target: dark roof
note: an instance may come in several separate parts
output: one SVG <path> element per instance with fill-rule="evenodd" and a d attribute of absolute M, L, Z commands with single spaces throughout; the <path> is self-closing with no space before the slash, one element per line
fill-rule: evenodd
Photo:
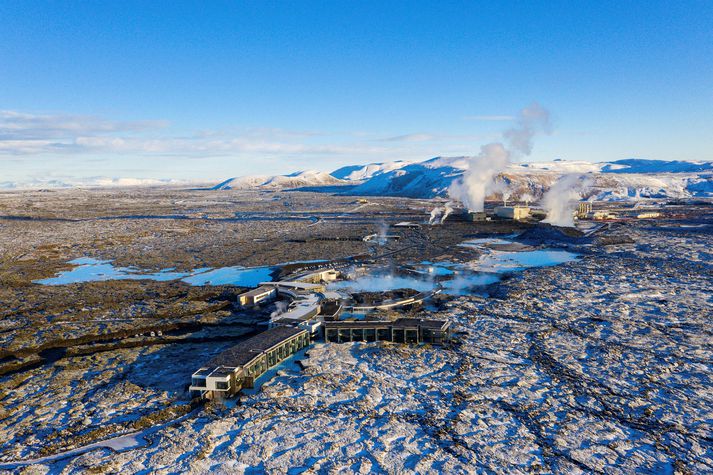
<path fill-rule="evenodd" d="M 289 338 L 302 333 L 307 333 L 302 329 L 291 327 L 280 326 L 269 329 L 238 344 L 226 350 L 212 359 L 207 365 L 211 367 L 221 366 L 236 367 L 245 365 L 261 353 Z"/>
<path fill-rule="evenodd" d="M 328 321 L 324 322 L 325 328 L 385 328 L 391 327 L 398 328 L 410 328 L 417 327 L 433 329 L 444 329 L 450 323 L 446 320 L 434 320 L 411 318 L 400 318 L 394 321 Z"/>
<path fill-rule="evenodd" d="M 393 322 L 389 321 L 326 321 L 322 324 L 327 328 L 371 328 L 387 328 L 392 326 Z"/>
<path fill-rule="evenodd" d="M 449 322 L 445 320 L 434 320 L 411 318 L 400 318 L 393 322 L 393 327 L 410 327 L 419 326 L 423 328 L 437 329 L 441 329 L 447 326 Z"/>

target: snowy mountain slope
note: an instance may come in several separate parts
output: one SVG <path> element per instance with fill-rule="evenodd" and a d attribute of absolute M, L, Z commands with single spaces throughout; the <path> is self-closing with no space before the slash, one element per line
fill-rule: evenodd
<path fill-rule="evenodd" d="M 587 193 L 599 200 L 625 200 L 639 197 L 664 198 L 713 197 L 713 162 L 661 161 L 633 159 L 626 159 L 613 162 L 596 163 L 584 161 L 521 162 L 512 164 L 503 172 L 498 175 L 498 180 L 507 185 L 508 194 L 514 199 L 525 197 L 537 200 L 561 176 L 567 174 L 588 174 L 592 183 Z M 247 177 L 233 178 L 217 185 L 211 189 L 284 189 L 299 188 L 325 192 L 372 196 L 399 196 L 417 198 L 445 197 L 452 182 L 462 176 L 469 166 L 469 157 L 436 157 L 420 162 L 399 161 L 343 167 L 329 174 L 323 172 L 309 171 L 288 175 Z M 500 198 L 494 195 L 488 199 Z"/>
<path fill-rule="evenodd" d="M 380 163 L 373 163 L 361 166 L 361 165 L 348 166 L 335 170 L 330 174 L 337 179 L 355 181 L 365 180 L 390 171 L 402 168 L 413 163 L 414 162 L 400 161 Z"/>
<path fill-rule="evenodd" d="M 254 176 L 246 176 L 228 179 L 208 189 L 212 190 L 221 190 L 261 188 L 272 189 L 329 186 L 339 185 L 349 183 L 342 180 L 338 179 L 325 172 L 309 170 L 286 175 L 264 176 L 265 175 Z"/>
<path fill-rule="evenodd" d="M 428 162 L 417 164 L 412 164 L 399 169 L 380 174 L 358 185 L 349 191 L 350 194 L 379 195 L 413 197 L 426 197 L 443 196 L 453 179 L 461 175 L 464 170 L 448 166 L 443 166 L 432 168 Z"/>
<path fill-rule="evenodd" d="M 625 159 L 603 164 L 602 172 L 619 173 L 692 173 L 713 172 L 713 162 L 697 162 L 675 161 L 665 161 L 638 159 Z"/>
<path fill-rule="evenodd" d="M 638 197 L 665 198 L 713 197 L 713 163 L 705 162 L 660 161 L 629 159 L 606 163 L 556 160 L 551 162 L 513 163 L 499 176 L 499 180 L 505 183 L 513 198 L 524 196 L 539 197 L 562 175 L 574 173 L 591 175 L 593 183 L 589 193 L 601 200 L 622 200 Z M 448 186 L 468 168 L 468 157 L 437 157 L 423 162 L 399 167 L 390 171 L 383 171 L 349 189 L 348 194 L 397 196 L 427 198 L 447 195 Z M 657 171 L 659 164 L 661 171 Z"/>

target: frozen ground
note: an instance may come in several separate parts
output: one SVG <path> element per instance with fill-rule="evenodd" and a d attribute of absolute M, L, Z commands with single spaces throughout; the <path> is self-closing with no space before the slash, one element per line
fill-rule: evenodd
<path fill-rule="evenodd" d="M 0 361 L 0 428 L 0 469 L 15 473 L 427 473 L 713 473 L 711 362 L 711 310 L 713 228 L 710 219 L 629 223 L 605 228 L 581 245 L 573 239 L 554 244 L 545 230 L 531 228 L 526 246 L 492 242 L 491 236 L 511 238 L 516 226 L 508 223 L 457 223 L 402 231 L 402 240 L 388 248 L 370 248 L 360 237 L 377 231 L 386 222 L 425 219 L 433 203 L 380 198 L 358 213 L 353 199 L 300 193 L 256 194 L 225 190 L 214 192 L 145 190 L 137 193 L 76 191 L 0 195 L 0 345 L 5 354 Z M 134 266 L 142 272 L 189 273 L 195 268 L 248 267 L 298 260 L 388 253 L 394 264 L 463 262 L 479 256 L 505 255 L 537 245 L 539 235 L 548 247 L 579 254 L 578 260 L 519 272 L 487 287 L 490 296 L 438 297 L 417 315 L 449 318 L 455 322 L 458 343 L 446 348 L 396 346 L 317 344 L 303 358 L 304 371 L 294 364 L 283 365 L 255 391 L 224 407 L 213 404 L 186 414 L 170 410 L 186 407 L 189 373 L 246 331 L 246 316 L 230 306 L 240 288 L 225 286 L 192 286 L 180 281 L 119 280 L 46 286 L 31 283 L 71 269 L 66 262 L 86 255 L 112 262 L 117 268 Z M 93 450 L 28 466 L 10 464 L 97 444 Z M 487 250 L 457 246 L 470 238 Z M 141 440 L 119 437 L 139 431 Z M 148 335 L 161 327 L 164 335 Z"/>
<path fill-rule="evenodd" d="M 59 463 L 32 467 L 38 472 L 80 473 L 90 469 L 99 473 L 208 473 L 426 473 L 706 473 L 713 472 L 713 393 L 711 389 L 712 235 L 709 228 L 656 227 L 639 224 L 625 230 L 636 243 L 601 247 L 575 261 L 556 266 L 527 270 L 499 284 L 495 298 L 462 297 L 449 301 L 439 315 L 455 320 L 459 342 L 451 348 L 415 347 L 368 344 L 319 344 L 310 349 L 302 371 L 290 364 L 256 393 L 244 396 L 232 407 L 208 406 L 190 419 L 152 435 L 146 446 L 117 453 L 102 448 Z"/>

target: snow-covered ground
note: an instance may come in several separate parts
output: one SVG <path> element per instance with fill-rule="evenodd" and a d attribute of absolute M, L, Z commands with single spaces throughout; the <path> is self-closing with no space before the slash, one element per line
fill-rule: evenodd
<path fill-rule="evenodd" d="M 294 365 L 285 366 L 256 393 L 242 396 L 238 405 L 211 405 L 192 418 L 151 435 L 145 446 L 116 453 L 108 449 L 94 450 L 62 463 L 32 467 L 38 472 L 82 473 L 90 468 L 113 473 L 321 473 L 633 473 L 710 473 L 713 469 L 713 394 L 710 389 L 712 352 L 711 329 L 713 237 L 709 227 L 682 227 L 635 223 L 623 230 L 636 243 L 596 248 L 575 262 L 527 270 L 499 284 L 498 298 L 463 296 L 449 301 L 439 313 L 424 311 L 424 316 L 446 317 L 455 322 L 457 343 L 450 348 L 371 344 L 317 344 L 308 351 L 302 372 Z"/>

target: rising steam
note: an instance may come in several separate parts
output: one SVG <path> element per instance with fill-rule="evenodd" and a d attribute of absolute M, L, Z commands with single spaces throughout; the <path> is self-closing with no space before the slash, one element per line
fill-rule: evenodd
<path fill-rule="evenodd" d="M 553 225 L 570 227 L 574 226 L 573 213 L 576 202 L 580 200 L 584 191 L 592 184 L 591 178 L 585 175 L 569 174 L 559 178 L 543 196 L 541 202 L 542 207 L 547 211 L 547 218 L 542 221 Z"/>
<path fill-rule="evenodd" d="M 443 224 L 447 218 L 453 211 L 453 202 L 449 201 L 442 207 L 436 207 L 430 212 L 429 225 Z"/>
<path fill-rule="evenodd" d="M 531 154 L 534 136 L 538 133 L 550 133 L 549 112 L 536 102 L 520 111 L 516 125 L 503 133 L 503 142 L 491 143 L 482 146 L 480 152 L 477 156 L 470 158 L 468 168 L 461 178 L 453 182 L 448 191 L 450 197 L 461 201 L 470 211 L 483 211 L 486 196 L 495 191 L 495 177 L 506 168 L 513 158 Z"/>

